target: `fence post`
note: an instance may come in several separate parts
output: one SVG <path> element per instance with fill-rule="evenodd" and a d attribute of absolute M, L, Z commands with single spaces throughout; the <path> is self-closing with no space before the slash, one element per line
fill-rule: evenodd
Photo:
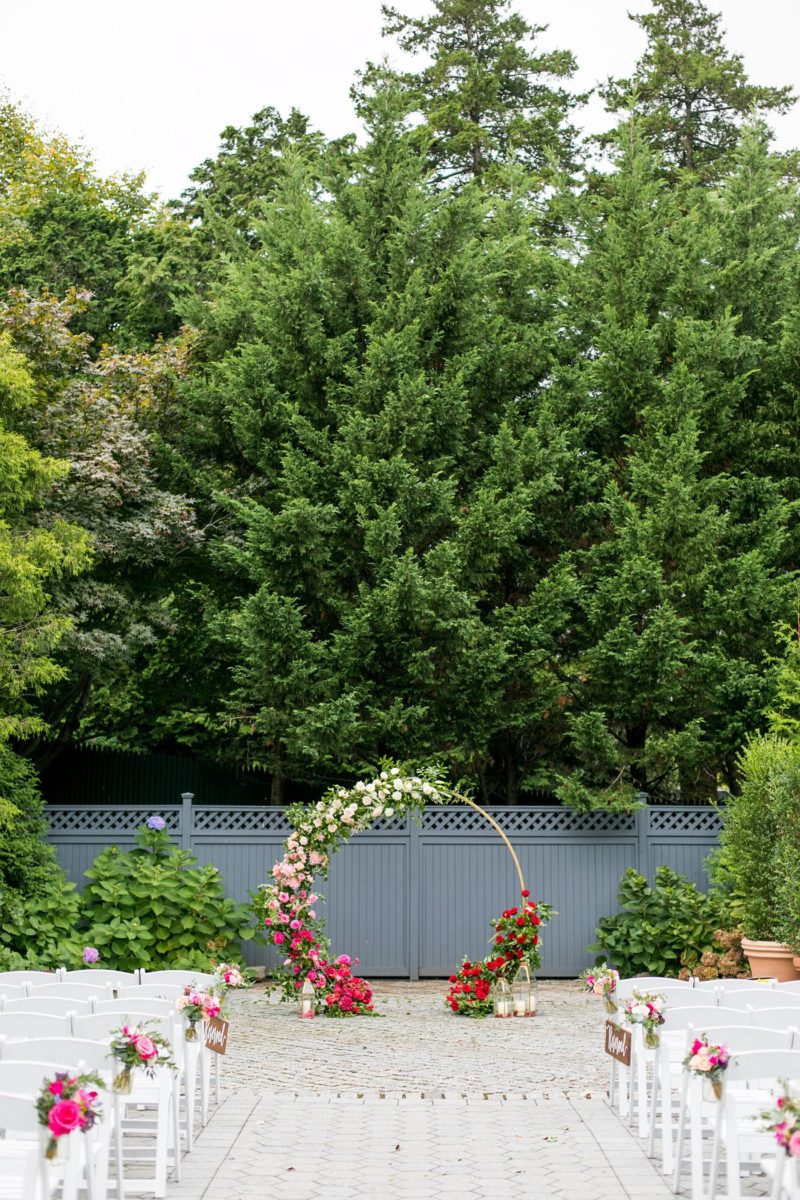
<path fill-rule="evenodd" d="M 419 899 L 420 877 L 420 826 L 410 813 L 406 817 L 408 836 L 408 922 L 409 944 L 409 979 L 416 982 L 419 978 L 420 952 L 420 906 Z"/>
<path fill-rule="evenodd" d="M 638 841 L 638 873 L 644 876 L 650 883 L 649 862 L 649 814 L 647 806 L 648 792 L 639 792 L 637 798 L 642 806 L 636 813 Z"/>
<path fill-rule="evenodd" d="M 191 847 L 192 821 L 192 802 L 195 794 L 189 792 L 185 792 L 181 794 L 182 803 L 181 820 L 181 848 L 188 851 Z"/>

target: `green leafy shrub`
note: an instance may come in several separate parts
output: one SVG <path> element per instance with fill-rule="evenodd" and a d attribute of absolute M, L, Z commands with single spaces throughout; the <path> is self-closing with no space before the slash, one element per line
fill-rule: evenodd
<path fill-rule="evenodd" d="M 587 949 L 597 955 L 597 964 L 606 961 L 626 977 L 644 973 L 677 977 L 682 966 L 693 966 L 704 954 L 715 949 L 715 931 L 728 923 L 729 914 L 725 901 L 719 897 L 703 893 L 685 878 L 662 866 L 657 871 L 654 886 L 650 887 L 644 877 L 631 868 L 622 876 L 618 896 L 622 911 L 616 915 L 602 918 L 596 931 L 597 941 Z"/>
<path fill-rule="evenodd" d="M 794 763 L 776 775 L 774 804 L 779 805 L 779 824 L 775 855 L 776 916 L 776 937 L 790 947 L 796 955 L 800 955 L 800 763 Z"/>
<path fill-rule="evenodd" d="M 8 892 L 23 896 L 42 895 L 50 889 L 54 876 L 61 876 L 53 848 L 46 842 L 47 825 L 43 815 L 43 801 L 38 788 L 35 771 L 32 765 L 5 745 L 0 744 L 0 801 L 2 805 L 2 817 L 0 821 L 0 886 L 4 895 Z"/>
<path fill-rule="evenodd" d="M 143 967 L 150 969 L 166 965 L 202 970 L 214 960 L 238 956 L 239 942 L 255 937 L 249 909 L 225 897 L 221 875 L 214 865 L 200 866 L 192 853 L 174 848 L 167 833 L 142 825 L 137 832 L 138 849 L 124 853 L 115 845 L 100 853 L 86 874 L 89 883 L 83 894 L 83 912 L 89 923 L 81 939 L 100 950 L 100 962 L 105 967 L 127 970 Z"/>
<path fill-rule="evenodd" d="M 781 940 L 780 929 L 778 843 L 780 830 L 786 818 L 791 781 L 800 771 L 800 744 L 771 733 L 751 740 L 740 755 L 741 791 L 730 796 L 723 810 L 722 854 L 719 866 L 729 878 L 732 889 L 740 901 L 742 924 L 745 936 L 754 939 Z"/>
<path fill-rule="evenodd" d="M 24 961 L 15 968 L 3 966 L 5 970 L 20 968 L 53 969 L 59 965 L 80 966 L 81 954 L 85 942 L 77 929 L 82 917 L 81 901 L 74 884 L 67 882 L 57 865 L 52 873 L 49 889 L 39 894 L 27 897 L 11 893 L 5 894 L 0 915 L 3 946 L 10 955 L 18 955 Z"/>

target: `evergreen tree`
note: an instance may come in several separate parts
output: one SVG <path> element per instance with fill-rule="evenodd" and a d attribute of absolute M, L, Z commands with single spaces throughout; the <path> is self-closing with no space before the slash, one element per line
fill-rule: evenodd
<path fill-rule="evenodd" d="M 551 177 L 553 166 L 570 167 L 574 162 L 576 131 L 569 121 L 573 109 L 582 99 L 559 85 L 577 69 L 570 51 L 541 51 L 536 42 L 547 26 L 530 25 L 519 13 L 509 10 L 509 0 L 434 0 L 434 12 L 430 17 L 414 18 L 384 5 L 384 34 L 394 36 L 403 52 L 431 58 L 430 65 L 400 75 L 409 110 L 422 114 L 430 161 L 439 181 L 463 185 L 466 181 L 491 179 L 496 167 L 513 161 L 524 165 L 538 182 Z M 363 82 L 370 84 L 381 74 L 374 67 L 367 71 Z"/>
<path fill-rule="evenodd" d="M 602 93 L 611 112 L 636 112 L 645 139 L 671 169 L 686 169 L 705 181 L 718 179 L 725 171 L 737 143 L 742 124 L 752 113 L 786 112 L 795 101 L 791 88 L 754 85 L 748 80 L 741 55 L 727 53 L 719 14 L 710 11 L 703 0 L 653 0 L 653 12 L 631 15 L 631 19 L 647 34 L 647 47 L 630 78 L 609 80 Z"/>

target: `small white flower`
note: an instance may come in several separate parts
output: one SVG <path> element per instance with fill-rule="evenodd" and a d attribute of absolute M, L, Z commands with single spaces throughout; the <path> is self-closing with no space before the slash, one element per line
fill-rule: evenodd
<path fill-rule="evenodd" d="M 400 774 L 400 772 L 399 768 L 395 767 L 394 766 L 391 770 L 391 775 L 396 776 Z"/>
<path fill-rule="evenodd" d="M 316 808 L 318 812 L 322 812 L 324 809 L 324 805 L 322 801 L 318 801 L 316 805 Z"/>

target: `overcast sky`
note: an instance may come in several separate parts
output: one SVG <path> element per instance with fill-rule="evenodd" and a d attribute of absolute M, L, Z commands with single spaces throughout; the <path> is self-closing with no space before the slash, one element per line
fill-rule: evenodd
<path fill-rule="evenodd" d="M 146 169 L 150 186 L 167 198 L 180 193 L 193 166 L 216 151 L 219 131 L 228 124 L 241 125 L 259 108 L 271 104 L 286 113 L 293 105 L 309 114 L 314 124 L 332 137 L 355 127 L 348 92 L 356 69 L 393 51 L 380 37 L 380 0 L 137 0 L 123 4 L 116 0 L 1 0 L 0 80 L 36 117 L 92 150 L 101 173 Z M 519 0 L 513 5 L 532 23 L 550 26 L 540 43 L 543 48 L 571 48 L 579 61 L 578 87 L 584 90 L 608 75 L 627 74 L 644 46 L 641 32 L 626 16 L 649 8 L 648 0 Z M 722 12 L 730 49 L 743 54 L 752 82 L 800 87 L 800 0 L 710 0 L 709 7 Z M 800 105 L 775 123 L 780 146 L 800 146 Z M 431 11 L 429 0 L 397 0 L 396 7 L 415 16 Z M 603 128 L 602 108 L 593 104 L 583 117 L 586 128 Z"/>

